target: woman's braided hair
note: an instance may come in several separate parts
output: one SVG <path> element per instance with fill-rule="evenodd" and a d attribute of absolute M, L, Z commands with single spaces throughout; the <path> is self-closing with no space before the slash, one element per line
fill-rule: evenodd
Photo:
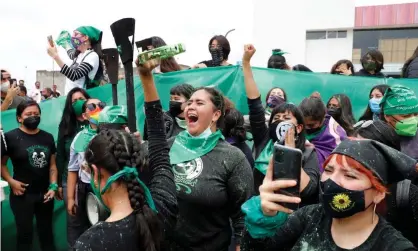
<path fill-rule="evenodd" d="M 145 149 L 135 137 L 121 130 L 102 130 L 97 136 L 92 139 L 85 154 L 85 158 L 89 165 L 95 164 L 97 167 L 105 169 L 112 175 L 123 169 L 125 166 L 138 168 L 138 173 L 147 169 L 148 163 L 147 153 Z M 160 250 L 160 244 L 162 240 L 162 229 L 160 221 L 157 215 L 149 206 L 146 202 L 144 191 L 139 182 L 133 177 L 121 179 L 115 182 L 122 182 L 126 184 L 129 196 L 131 206 L 136 214 L 136 226 L 138 237 L 138 250 L 152 251 L 156 251 Z"/>

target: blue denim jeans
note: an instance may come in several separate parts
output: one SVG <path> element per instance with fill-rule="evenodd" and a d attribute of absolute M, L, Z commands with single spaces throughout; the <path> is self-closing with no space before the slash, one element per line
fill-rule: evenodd
<path fill-rule="evenodd" d="M 78 206 L 77 207 L 75 216 L 69 215 L 67 210 L 67 236 L 68 250 L 73 250 L 73 247 L 76 241 L 91 225 L 89 221 L 87 216 L 86 205 L 86 198 L 89 191 L 91 191 L 90 185 L 79 181 L 77 187 Z M 67 185 L 64 181 L 62 185 L 63 187 L 63 191 L 65 208 L 67 209 L 67 203 L 68 199 L 67 196 Z"/>

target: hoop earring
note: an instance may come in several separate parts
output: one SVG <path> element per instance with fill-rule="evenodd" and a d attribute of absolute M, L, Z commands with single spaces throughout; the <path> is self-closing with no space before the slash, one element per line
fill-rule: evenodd
<path fill-rule="evenodd" d="M 376 212 L 376 204 L 375 202 L 374 207 L 372 219 L 372 225 L 374 222 L 374 220 Z"/>

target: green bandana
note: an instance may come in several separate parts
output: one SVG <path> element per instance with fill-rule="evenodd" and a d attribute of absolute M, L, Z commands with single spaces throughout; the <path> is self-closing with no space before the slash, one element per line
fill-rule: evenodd
<path fill-rule="evenodd" d="M 76 30 L 85 35 L 89 37 L 90 41 L 94 42 L 98 42 L 100 39 L 101 41 L 102 31 L 99 30 L 92 26 L 82 26 L 76 29 Z"/>
<path fill-rule="evenodd" d="M 401 85 L 395 85 L 387 89 L 380 103 L 385 115 L 405 115 L 409 114 L 418 113 L 418 99 L 415 93 L 410 89 Z"/>
<path fill-rule="evenodd" d="M 98 122 L 100 124 L 104 123 L 115 124 L 126 124 L 128 123 L 127 114 L 127 110 L 125 106 L 119 105 L 115 105 L 113 106 L 107 106 L 99 113 Z"/>
<path fill-rule="evenodd" d="M 186 130 L 187 128 L 187 124 L 185 120 L 183 118 L 183 120 L 176 117 L 175 118 L 175 119 L 177 123 L 178 126 Z"/>
<path fill-rule="evenodd" d="M 395 130 L 397 134 L 403 136 L 407 136 L 411 137 L 415 136 L 417 132 L 418 118 L 418 117 L 410 117 L 408 118 L 407 118 L 397 122 L 395 126 Z"/>
<path fill-rule="evenodd" d="M 274 50 L 272 51 L 272 55 L 281 55 L 281 56 L 285 54 L 289 54 L 287 52 Z"/>
<path fill-rule="evenodd" d="M 112 183 L 121 178 L 136 179 L 141 187 L 142 187 L 144 191 L 145 199 L 148 205 L 154 212 L 158 213 L 157 209 L 156 208 L 151 194 L 147 186 L 139 179 L 138 174 L 139 176 L 137 169 L 133 167 L 129 167 L 125 166 L 123 169 L 110 177 L 108 179 L 103 189 L 101 191 L 100 186 L 100 175 L 98 175 L 98 187 L 96 188 L 93 181 L 95 175 L 91 175 L 91 179 L 92 179 L 90 183 L 93 191 L 94 193 L 99 199 L 102 204 L 106 209 L 106 210 L 110 212 L 110 210 L 104 203 L 101 195 L 105 193 Z"/>
<path fill-rule="evenodd" d="M 269 140 L 267 144 L 262 151 L 258 157 L 255 161 L 255 168 L 265 175 L 268 167 L 269 162 L 272 156 L 274 147 L 274 144 L 272 140 Z"/>
<path fill-rule="evenodd" d="M 271 116 L 271 111 L 273 110 L 269 107 L 266 107 L 265 110 L 265 114 L 268 114 L 266 115 Z"/>
<path fill-rule="evenodd" d="M 88 101 L 84 100 L 78 100 L 76 101 L 72 104 L 72 106 L 73 108 L 76 116 L 78 117 L 82 115 L 83 111 L 83 105 Z"/>
<path fill-rule="evenodd" d="M 325 130 L 327 126 L 326 125 L 322 125 L 321 129 L 318 131 L 314 133 L 310 134 L 306 134 L 306 139 L 310 141 L 315 138 Z"/>
<path fill-rule="evenodd" d="M 176 137 L 174 142 L 170 150 L 170 161 L 172 165 L 181 163 L 193 160 L 206 154 L 210 152 L 217 144 L 220 139 L 225 140 L 220 130 L 218 130 L 206 138 L 196 138 L 190 135 L 187 131 L 183 131 L 179 133 Z"/>
<path fill-rule="evenodd" d="M 58 37 L 55 42 L 56 42 L 57 45 L 61 46 L 66 49 L 74 48 L 73 47 L 71 43 L 71 36 L 69 32 L 67 31 L 61 31 L 60 35 Z"/>
<path fill-rule="evenodd" d="M 74 149 L 76 153 L 85 152 L 86 149 L 89 143 L 93 137 L 97 134 L 97 130 L 96 129 L 92 129 L 89 125 L 88 127 L 84 129 L 76 135 L 76 136 L 73 141 L 74 143 Z"/>

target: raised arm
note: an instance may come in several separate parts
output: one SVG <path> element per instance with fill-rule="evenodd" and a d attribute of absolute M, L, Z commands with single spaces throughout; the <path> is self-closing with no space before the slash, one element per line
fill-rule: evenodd
<path fill-rule="evenodd" d="M 265 123 L 265 111 L 262 104 L 260 94 L 254 79 L 250 63 L 251 58 L 254 54 L 256 50 L 253 45 L 244 45 L 243 66 L 243 71 L 245 87 L 248 100 L 249 110 L 249 118 L 255 147 L 257 147 L 264 142 L 264 138 L 268 131 L 268 129 Z"/>
<path fill-rule="evenodd" d="M 142 65 L 138 65 L 138 70 L 144 91 L 146 121 L 147 125 L 148 139 L 149 166 L 152 176 L 149 186 L 153 198 L 163 222 L 164 222 L 165 232 L 170 233 L 175 226 L 178 210 L 177 204 L 176 189 L 174 181 L 174 175 L 171 168 L 169 156 L 169 147 L 166 138 L 162 107 L 154 82 L 153 76 L 151 71 L 156 65 L 156 61 L 150 61 Z"/>

